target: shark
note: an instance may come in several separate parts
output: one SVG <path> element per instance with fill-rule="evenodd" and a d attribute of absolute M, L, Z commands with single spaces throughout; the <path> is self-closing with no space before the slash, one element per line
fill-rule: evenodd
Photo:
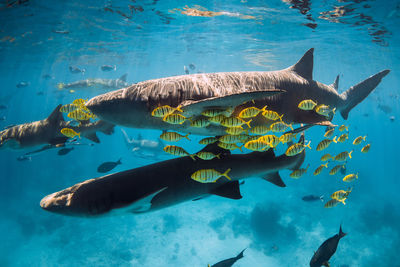
<path fill-rule="evenodd" d="M 95 78 L 93 79 L 91 78 L 83 80 L 79 80 L 74 82 L 68 83 L 60 83 L 56 86 L 60 89 L 66 89 L 71 91 L 69 92 L 73 92 L 76 90 L 89 89 L 94 90 L 98 90 L 107 91 L 114 90 L 126 87 L 128 87 L 130 84 L 126 82 L 127 74 L 123 74 L 120 78 L 116 79 L 109 79 Z"/>
<path fill-rule="evenodd" d="M 160 106 L 168 105 L 172 107 L 180 107 L 183 111 L 182 115 L 188 118 L 197 118 L 202 111 L 212 108 L 235 108 L 233 116 L 245 108 L 250 106 L 263 107 L 267 105 L 268 109 L 273 110 L 283 115 L 283 120 L 288 123 L 300 123 L 304 124 L 332 126 L 331 119 L 321 115 L 312 110 L 305 111 L 298 108 L 298 104 L 303 100 L 311 99 L 318 104 L 324 104 L 340 113 L 343 118 L 347 119 L 350 111 L 370 94 L 390 71 L 386 69 L 373 75 L 342 93 L 338 92 L 339 75 L 331 86 L 313 80 L 313 61 L 314 49 L 310 48 L 297 63 L 283 70 L 273 71 L 229 72 L 194 74 L 161 78 L 140 82 L 124 88 L 93 97 L 87 102 L 86 106 L 99 117 L 112 123 L 134 128 L 142 128 L 166 130 L 177 130 L 183 132 L 201 135 L 224 135 L 224 127 L 212 124 L 202 128 L 191 127 L 190 122 L 187 120 L 180 125 L 169 124 L 156 117 L 151 116 L 151 111 Z M 266 119 L 260 115 L 251 121 L 251 126 L 266 124 Z"/>
<path fill-rule="evenodd" d="M 80 132 L 82 136 L 96 143 L 100 142 L 96 132 L 100 131 L 108 135 L 113 134 L 114 125 L 108 122 L 100 120 L 93 122 L 84 122 L 79 125 L 74 125 L 69 121 L 65 121 L 61 112 L 60 111 L 61 105 L 60 103 L 47 118 L 37 121 L 22 124 L 13 126 L 2 131 L 0 131 L 0 149 L 8 148 L 13 149 L 23 149 L 41 145 L 58 145 L 63 144 L 69 139 L 60 133 L 61 129 L 67 127 L 72 129 L 77 132 Z"/>
<path fill-rule="evenodd" d="M 136 139 L 132 138 L 130 138 L 124 129 L 121 129 L 124 139 L 124 141 L 128 149 L 134 153 L 140 156 L 145 157 L 149 157 L 154 158 L 164 154 L 163 149 L 165 145 L 160 138 L 157 141 L 148 139 L 144 139 L 141 134 L 138 135 Z"/>
<path fill-rule="evenodd" d="M 210 266 L 208 263 L 208 267 L 230 267 L 234 264 L 240 259 L 244 257 L 244 255 L 243 254 L 246 249 L 244 249 L 235 257 L 234 257 L 227 259 L 221 261 L 217 263 Z"/>
<path fill-rule="evenodd" d="M 279 174 L 280 169 L 298 169 L 304 161 L 305 152 L 292 156 L 281 155 L 276 157 L 272 148 L 264 152 L 254 152 L 247 154 L 231 154 L 229 150 L 222 149 L 215 144 L 210 144 L 201 150 L 220 154 L 220 159 L 206 160 L 196 159 L 195 161 L 189 156 L 162 161 L 133 169 L 87 180 L 55 193 L 46 196 L 40 201 L 40 206 L 47 211 L 65 215 L 83 217 L 95 217 L 108 215 L 129 214 L 136 214 L 153 211 L 191 200 L 199 200 L 212 194 L 231 199 L 242 199 L 239 186 L 239 180 L 252 177 L 260 177 L 280 187 L 286 186 Z M 222 173 L 229 169 L 229 179 L 222 177 L 213 183 L 201 183 L 191 179 L 191 175 L 201 169 L 214 169 Z M 304 135 L 301 135 L 299 142 L 304 144 Z"/>

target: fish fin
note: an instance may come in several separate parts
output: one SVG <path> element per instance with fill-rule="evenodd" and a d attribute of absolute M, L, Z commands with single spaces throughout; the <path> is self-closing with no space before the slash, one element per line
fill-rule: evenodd
<path fill-rule="evenodd" d="M 60 121 L 64 121 L 64 119 L 62 113 L 60 112 L 61 104 L 59 104 L 52 112 L 46 120 L 51 124 L 59 124 Z"/>
<path fill-rule="evenodd" d="M 283 181 L 279 174 L 279 172 L 276 172 L 272 173 L 268 173 L 261 178 L 276 185 L 280 187 L 286 187 L 286 185 Z"/>
<path fill-rule="evenodd" d="M 121 160 L 123 159 L 121 158 L 115 163 L 118 164 L 122 164 Z"/>
<path fill-rule="evenodd" d="M 314 48 L 310 48 L 297 63 L 290 67 L 285 70 L 288 70 L 294 72 L 298 75 L 308 80 L 312 80 L 313 64 L 313 56 Z"/>
<path fill-rule="evenodd" d="M 232 199 L 241 199 L 242 197 L 240 193 L 239 182 L 237 181 L 232 181 L 234 182 L 229 182 L 222 185 L 212 190 L 210 193 L 216 195 Z"/>
<path fill-rule="evenodd" d="M 219 154 L 220 156 L 220 158 L 226 156 L 224 155 L 229 155 L 231 154 L 230 150 L 225 149 L 218 146 L 217 143 L 217 142 L 210 144 L 206 146 L 201 150 L 198 152 L 211 152 L 215 154 Z"/>
<path fill-rule="evenodd" d="M 244 254 L 244 251 L 248 248 L 243 249 L 236 257 L 236 260 L 238 260 L 244 257 L 243 252 Z"/>
<path fill-rule="evenodd" d="M 97 133 L 93 133 L 89 134 L 84 134 L 83 136 L 88 139 L 96 143 L 100 143 L 100 141 L 97 135 L 95 134 Z"/>
<path fill-rule="evenodd" d="M 338 86 L 340 74 L 339 76 L 338 74 L 334 82 L 334 84 L 333 82 L 330 86 L 336 90 L 337 92 L 338 90 Z"/>
<path fill-rule="evenodd" d="M 181 108 L 187 117 L 190 117 L 196 114 L 199 114 L 205 110 L 205 109 L 218 107 L 221 108 L 241 105 L 244 102 L 249 101 L 253 99 L 260 99 L 268 97 L 279 94 L 286 91 L 279 89 L 265 89 L 263 90 L 250 92 L 246 92 L 231 94 L 224 96 L 220 96 L 212 97 L 198 101 L 188 100 L 182 103 L 182 107 Z"/>
<path fill-rule="evenodd" d="M 127 77 L 127 73 L 126 73 L 120 77 L 119 80 L 124 81 L 122 82 L 126 82 Z"/>
<path fill-rule="evenodd" d="M 340 95 L 343 101 L 343 107 L 339 109 L 342 116 L 346 121 L 350 110 L 365 99 L 378 85 L 381 81 L 381 79 L 387 75 L 391 70 L 384 70 L 372 76 L 371 76 L 365 80 L 347 90 Z"/>
<path fill-rule="evenodd" d="M 346 232 L 345 234 L 342 230 L 342 228 L 340 224 L 339 234 L 339 238 L 341 238 L 345 236 L 346 235 L 348 234 Z"/>
<path fill-rule="evenodd" d="M 49 144 L 53 145 L 62 144 L 66 142 L 67 142 L 68 138 L 69 137 L 58 137 L 51 139 L 49 142 Z"/>
<path fill-rule="evenodd" d="M 152 202 L 154 198 L 155 197 L 169 187 L 165 187 L 161 189 L 142 198 L 135 202 L 130 208 L 131 212 L 134 213 L 141 213 L 149 211 L 152 205 Z"/>

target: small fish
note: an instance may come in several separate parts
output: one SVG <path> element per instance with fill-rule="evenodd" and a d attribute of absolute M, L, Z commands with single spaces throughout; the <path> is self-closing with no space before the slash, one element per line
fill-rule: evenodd
<path fill-rule="evenodd" d="M 344 182 L 351 182 L 355 180 L 356 179 L 358 179 L 358 173 L 356 174 L 350 174 L 346 175 L 343 179 Z"/>
<path fill-rule="evenodd" d="M 353 151 L 353 150 L 349 152 L 345 151 L 340 153 L 333 158 L 333 160 L 338 161 L 346 161 L 349 156 L 350 160 L 352 158 L 351 155 Z"/>
<path fill-rule="evenodd" d="M 80 109 L 77 109 L 69 113 L 68 114 L 67 116 L 75 120 L 83 121 L 87 120 L 91 118 L 91 114 L 88 113 Z"/>
<path fill-rule="evenodd" d="M 232 127 L 243 126 L 241 125 L 245 124 L 250 128 L 251 128 L 250 123 L 252 120 L 247 121 L 247 122 L 239 118 L 235 117 L 228 117 L 221 121 L 221 125 L 227 127 Z"/>
<path fill-rule="evenodd" d="M 76 99 L 71 103 L 73 104 L 80 107 L 83 106 L 85 106 L 85 104 L 87 101 L 83 99 Z"/>
<path fill-rule="evenodd" d="M 102 173 L 106 173 L 110 171 L 116 167 L 117 165 L 122 164 L 121 161 L 121 159 L 117 160 L 119 161 L 113 162 L 105 162 L 99 165 L 97 169 L 97 172 Z"/>
<path fill-rule="evenodd" d="M 353 142 L 353 145 L 357 145 L 361 144 L 362 141 L 366 141 L 366 136 L 360 136 L 356 138 L 355 138 Z"/>
<path fill-rule="evenodd" d="M 337 143 L 336 136 L 332 139 L 325 139 L 320 142 L 317 146 L 316 150 L 319 151 L 326 149 L 332 142 Z"/>
<path fill-rule="evenodd" d="M 301 101 L 298 105 L 298 108 L 304 110 L 313 110 L 317 105 L 317 103 L 310 99 L 309 99 Z"/>
<path fill-rule="evenodd" d="M 322 172 L 323 168 L 328 168 L 328 162 L 324 164 L 322 164 L 314 171 L 313 175 L 316 176 L 320 174 Z"/>
<path fill-rule="evenodd" d="M 220 147 L 224 149 L 231 150 L 239 149 L 242 153 L 243 152 L 242 149 L 242 147 L 245 145 L 239 146 L 238 146 L 235 144 L 229 144 L 221 142 L 219 142 L 216 144 Z"/>
<path fill-rule="evenodd" d="M 339 131 L 346 131 L 344 130 L 348 131 L 348 126 L 342 125 L 339 127 Z"/>
<path fill-rule="evenodd" d="M 277 136 L 273 135 L 264 135 L 257 139 L 260 140 L 268 144 L 272 147 L 274 148 L 280 143 L 280 139 Z"/>
<path fill-rule="evenodd" d="M 206 137 L 199 141 L 199 144 L 204 145 L 208 145 L 216 142 L 219 140 L 215 137 Z"/>
<path fill-rule="evenodd" d="M 341 202 L 335 199 L 332 199 L 328 201 L 324 206 L 324 208 L 332 208 L 338 205 L 338 203 L 339 203 Z"/>
<path fill-rule="evenodd" d="M 329 115 L 332 111 L 334 115 L 335 114 L 336 108 L 330 109 L 330 107 L 326 105 L 322 104 L 318 105 L 315 109 L 315 112 L 323 116 L 329 116 Z"/>
<path fill-rule="evenodd" d="M 161 139 L 166 141 L 173 142 L 179 141 L 183 138 L 187 138 L 190 142 L 191 140 L 188 138 L 189 134 L 183 135 L 180 134 L 175 132 L 163 132 L 160 136 Z"/>
<path fill-rule="evenodd" d="M 326 154 L 321 157 L 321 161 L 326 161 L 330 159 L 333 159 L 333 157 L 328 153 Z"/>
<path fill-rule="evenodd" d="M 318 201 L 322 201 L 324 200 L 324 196 L 323 195 L 319 196 L 313 195 L 307 195 L 303 197 L 302 196 L 302 200 L 307 202 Z"/>
<path fill-rule="evenodd" d="M 270 128 L 264 125 L 258 125 L 250 129 L 250 133 L 254 134 L 258 134 L 263 135 L 270 131 Z"/>
<path fill-rule="evenodd" d="M 165 146 L 163 150 L 168 153 L 175 156 L 190 156 L 195 162 L 195 155 L 192 155 L 190 154 L 182 148 L 178 146 L 170 145 L 166 146 Z"/>
<path fill-rule="evenodd" d="M 59 150 L 58 150 L 57 154 L 61 156 L 65 155 L 72 151 L 74 148 L 72 147 L 70 148 L 63 148 Z"/>
<path fill-rule="evenodd" d="M 102 71 L 107 72 L 112 71 L 116 71 L 116 65 L 103 65 L 100 67 Z"/>
<path fill-rule="evenodd" d="M 15 86 L 18 88 L 23 88 L 28 86 L 29 84 L 29 82 L 22 81 L 20 82 Z"/>
<path fill-rule="evenodd" d="M 297 134 L 290 133 L 286 133 L 279 137 L 279 141 L 283 144 L 293 141 L 293 139 L 295 139 L 297 135 Z"/>
<path fill-rule="evenodd" d="M 189 74 L 189 70 L 186 65 L 185 67 L 184 65 L 184 70 L 185 74 Z"/>
<path fill-rule="evenodd" d="M 282 120 L 283 114 L 280 116 L 279 115 L 277 112 L 271 110 L 267 110 L 263 112 L 262 115 L 263 116 L 267 119 L 270 120 L 274 121 L 279 119 Z"/>
<path fill-rule="evenodd" d="M 335 128 L 334 128 L 327 130 L 324 135 L 324 137 L 329 138 L 331 138 L 333 136 Z"/>
<path fill-rule="evenodd" d="M 340 169 L 345 168 L 345 164 L 340 164 L 342 165 L 337 165 L 332 168 L 329 173 L 329 175 L 335 175 Z"/>
<path fill-rule="evenodd" d="M 247 135 L 222 135 L 224 136 L 220 136 L 218 140 L 221 142 L 228 144 L 231 144 L 240 142 L 244 139 L 247 138 Z"/>
<path fill-rule="evenodd" d="M 289 127 L 292 131 L 293 129 L 293 128 L 291 124 L 287 124 L 282 121 L 281 121 L 273 123 L 270 127 L 270 130 L 273 132 L 283 132 Z"/>
<path fill-rule="evenodd" d="M 203 151 L 196 153 L 196 156 L 201 159 L 204 160 L 211 160 L 215 158 L 221 159 L 220 158 L 220 154 L 215 155 L 215 154 L 211 152 L 206 152 Z"/>
<path fill-rule="evenodd" d="M 261 112 L 267 111 L 266 110 L 267 106 L 266 105 L 261 109 L 260 109 L 256 107 L 249 107 L 244 109 L 238 114 L 238 118 L 244 119 L 251 118 L 256 116 Z"/>
<path fill-rule="evenodd" d="M 221 122 L 227 118 L 229 118 L 222 114 L 212 117 L 208 117 L 210 118 L 208 119 L 210 122 L 218 125 L 222 123 Z M 232 128 L 231 126 L 230 128 Z"/>
<path fill-rule="evenodd" d="M 73 129 L 67 128 L 62 128 L 60 132 L 65 136 L 71 138 L 76 137 L 74 136 L 78 136 L 80 139 L 80 133 L 75 132 Z"/>
<path fill-rule="evenodd" d="M 246 142 L 244 145 L 244 147 L 250 150 L 255 151 L 264 151 L 270 148 L 271 146 L 267 143 L 258 139 L 259 140 L 254 140 Z"/>
<path fill-rule="evenodd" d="M 331 196 L 332 199 L 335 199 L 343 203 L 344 204 L 346 204 L 345 201 L 350 193 L 351 193 L 352 189 L 348 189 L 350 190 L 345 191 L 347 190 L 339 190 L 333 193 Z"/>
<path fill-rule="evenodd" d="M 67 105 L 63 105 L 60 109 L 61 112 L 65 113 L 69 113 L 76 110 L 77 108 L 78 110 L 78 106 L 74 104 L 65 104 Z"/>
<path fill-rule="evenodd" d="M 74 74 L 82 73 L 83 74 L 85 73 L 85 69 L 81 69 L 75 66 L 69 66 L 69 71 Z"/>
<path fill-rule="evenodd" d="M 190 126 L 192 127 L 201 128 L 209 126 L 211 122 L 206 118 L 202 117 L 203 118 L 194 119 L 196 120 L 191 121 Z"/>
<path fill-rule="evenodd" d="M 214 169 L 202 169 L 197 171 L 191 175 L 191 177 L 192 179 L 201 183 L 207 183 L 216 182 L 219 178 L 223 176 L 227 178 L 228 180 L 232 180 L 231 179 L 228 175 L 228 173 L 232 170 L 229 168 L 223 173 L 221 173 L 217 171 Z"/>
<path fill-rule="evenodd" d="M 31 156 L 23 155 L 16 158 L 18 159 L 16 160 L 21 161 L 32 161 L 32 157 Z"/>
<path fill-rule="evenodd" d="M 164 118 L 164 117 L 173 113 L 176 111 L 183 112 L 180 108 L 180 106 L 179 106 L 175 108 L 171 107 L 168 105 L 163 105 L 165 106 L 161 106 L 154 109 L 151 113 L 152 116 L 157 117 Z"/>
<path fill-rule="evenodd" d="M 225 132 L 231 135 L 238 135 L 244 133 L 248 134 L 246 133 L 248 132 L 247 129 L 245 130 L 240 126 L 236 127 L 234 127 L 226 128 Z"/>
<path fill-rule="evenodd" d="M 49 74 L 45 74 L 41 76 L 43 77 L 42 78 L 46 80 L 49 80 L 54 79 L 54 76 L 53 76 Z"/>
<path fill-rule="evenodd" d="M 186 121 L 186 117 L 180 114 L 170 114 L 168 115 L 164 116 L 162 120 L 166 122 L 166 123 L 173 124 L 182 124 Z"/>
<path fill-rule="evenodd" d="M 348 133 L 343 133 L 345 134 L 340 135 L 338 139 L 337 140 L 337 141 L 342 143 L 346 141 L 348 138 Z"/>
<path fill-rule="evenodd" d="M 214 108 L 216 109 L 211 109 L 203 110 L 205 111 L 201 112 L 201 115 L 208 117 L 214 117 L 222 114 L 226 111 L 223 109 L 218 109 Z"/>
<path fill-rule="evenodd" d="M 289 176 L 295 179 L 297 179 L 304 175 L 307 171 L 310 165 L 308 164 L 309 165 L 305 168 L 302 168 L 294 170 Z"/>
<path fill-rule="evenodd" d="M 310 142 L 306 145 L 299 143 L 294 144 L 292 145 L 286 150 L 285 155 L 290 156 L 294 156 L 300 153 L 307 147 L 310 149 L 311 149 L 310 145 L 311 141 L 308 141 Z"/>
<path fill-rule="evenodd" d="M 188 65 L 191 70 L 194 70 L 196 68 L 194 64 L 192 64 L 192 63 Z"/>
<path fill-rule="evenodd" d="M 370 149 L 370 146 L 372 145 L 368 144 L 364 146 L 361 150 L 362 153 L 368 153 Z"/>

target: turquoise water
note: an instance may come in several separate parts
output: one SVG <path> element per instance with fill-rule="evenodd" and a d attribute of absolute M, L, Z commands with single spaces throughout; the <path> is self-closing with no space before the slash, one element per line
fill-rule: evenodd
<path fill-rule="evenodd" d="M 313 254 L 324 240 L 338 232 L 340 223 L 348 235 L 341 240 L 336 253 L 331 260 L 331 266 L 400 266 L 398 255 L 400 240 L 399 182 L 398 178 L 399 84 L 398 73 L 400 64 L 399 43 L 400 3 L 395 1 L 331 1 L 188 1 L 66 1 L 62 3 L 45 1 L 0 1 L 0 104 L 8 106 L 0 111 L 0 127 L 45 119 L 58 104 L 70 103 L 77 98 L 89 98 L 105 92 L 97 90 L 58 90 L 57 85 L 89 78 L 116 79 L 127 72 L 127 82 L 134 83 L 151 79 L 185 74 L 184 65 L 191 72 L 266 71 L 283 69 L 295 63 L 309 48 L 315 47 L 313 79 L 329 85 L 340 74 L 339 91 L 343 91 L 383 69 L 391 69 L 390 73 L 362 103 L 352 110 L 347 121 L 336 115 L 333 123 L 349 125 L 349 141 L 330 147 L 330 154 L 352 149 L 351 140 L 360 135 L 366 135 L 371 147 L 369 154 L 362 154 L 358 146 L 347 166 L 347 173 L 359 172 L 359 177 L 345 206 L 341 204 L 331 209 L 325 209 L 322 202 L 305 202 L 300 198 L 309 194 L 329 196 L 333 191 L 348 188 L 337 176 L 329 176 L 327 170 L 317 177 L 311 173 L 320 163 L 319 159 L 322 154 L 314 149 L 324 133 L 324 127 L 315 127 L 307 131 L 305 138 L 312 141 L 313 150 L 307 150 L 305 163 L 311 165 L 308 173 L 296 181 L 289 177 L 289 170 L 280 173 L 288 187 L 279 188 L 260 179 L 247 179 L 241 188 L 242 200 L 233 200 L 212 196 L 200 201 L 188 202 L 150 213 L 139 215 L 128 214 L 94 219 L 69 217 L 46 212 L 38 204 L 44 196 L 88 179 L 98 177 L 97 166 L 106 161 L 123 160 L 111 173 L 134 168 L 170 158 L 166 156 L 145 156 L 132 153 L 124 143 L 121 127 L 117 126 L 113 135 L 97 134 L 102 142 L 93 146 L 78 146 L 66 156 L 58 156 L 55 149 L 32 156 L 32 161 L 16 161 L 17 157 L 42 146 L 20 150 L 0 150 L 1 173 L 0 196 L 0 228 L 2 235 L 0 246 L 0 266 L 206 266 L 237 255 L 245 247 L 244 257 L 233 266 L 307 266 Z M 128 135 L 135 138 L 139 134 L 150 140 L 156 140 L 162 131 L 124 128 Z M 184 141 L 179 144 L 192 153 L 200 149 L 197 142 Z M 186 4 L 191 8 L 223 13 L 196 13 L 204 16 L 191 16 L 190 9 L 184 9 Z M 101 65 L 116 65 L 116 70 L 105 72 L 100 69 Z M 70 65 L 85 69 L 84 74 L 70 72 Z M 29 83 L 26 87 L 15 86 L 21 82 Z M 198 141 L 201 136 L 193 136 L 191 140 Z M 83 137 L 81 143 L 90 144 Z"/>

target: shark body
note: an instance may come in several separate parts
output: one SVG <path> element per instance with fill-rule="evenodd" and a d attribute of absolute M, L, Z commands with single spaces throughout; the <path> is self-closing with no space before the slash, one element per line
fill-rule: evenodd
<path fill-rule="evenodd" d="M 126 82 L 126 80 L 127 74 L 124 74 L 124 75 L 117 79 L 106 79 L 98 78 L 81 80 L 69 83 L 59 83 L 58 86 L 59 89 L 76 90 L 90 89 L 95 90 L 105 90 L 107 91 L 114 90 L 126 87 L 130 85 L 130 84 Z"/>

